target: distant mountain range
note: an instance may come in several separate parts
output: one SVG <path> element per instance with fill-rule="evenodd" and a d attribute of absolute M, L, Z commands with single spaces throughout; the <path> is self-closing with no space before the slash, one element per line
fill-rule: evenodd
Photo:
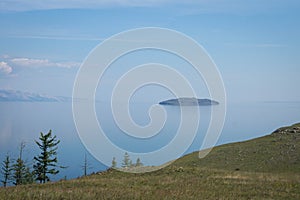
<path fill-rule="evenodd" d="M 0 102 L 61 102 L 70 101 L 71 99 L 72 98 L 57 96 L 51 96 L 35 93 L 25 92 L 21 91 L 11 90 L 0 89 Z"/>

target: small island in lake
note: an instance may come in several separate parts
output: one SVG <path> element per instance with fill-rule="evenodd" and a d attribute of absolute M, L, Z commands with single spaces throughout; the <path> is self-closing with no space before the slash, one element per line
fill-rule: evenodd
<path fill-rule="evenodd" d="M 186 98 L 181 98 L 166 100 L 158 103 L 161 105 L 181 106 L 204 106 L 217 105 L 220 103 L 218 102 L 213 100 L 207 99 L 202 99 L 192 98 L 184 97 Z"/>

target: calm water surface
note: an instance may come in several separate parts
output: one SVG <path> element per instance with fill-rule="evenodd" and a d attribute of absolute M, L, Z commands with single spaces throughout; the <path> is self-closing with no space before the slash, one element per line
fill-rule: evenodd
<path fill-rule="evenodd" d="M 57 180 L 64 177 L 73 178 L 83 175 L 82 167 L 84 160 L 84 155 L 87 154 L 89 165 L 89 172 L 97 171 L 105 169 L 105 166 L 92 157 L 81 142 L 78 135 L 73 121 L 72 106 L 70 102 L 48 103 L 0 102 L 0 156 L 1 162 L 7 153 L 16 159 L 20 142 L 24 141 L 26 144 L 24 158 L 29 166 L 33 164 L 32 157 L 39 153 L 34 141 L 38 138 L 41 131 L 46 133 L 50 128 L 61 141 L 58 152 L 59 164 L 69 168 L 64 169 L 53 179 Z M 218 141 L 219 144 L 245 140 L 265 135 L 270 133 L 279 127 L 292 124 L 300 121 L 300 102 L 283 102 L 255 103 L 241 103 L 229 104 L 227 108 L 227 114 L 224 128 Z M 123 133 L 116 125 L 113 120 L 109 105 L 104 103 L 96 103 L 97 116 L 103 129 L 107 134 L 108 138 L 117 145 L 129 151 L 136 152 L 145 152 L 154 151 L 166 145 L 174 136 L 179 125 L 180 117 L 180 110 L 176 107 L 169 106 L 165 107 L 168 117 L 164 127 L 159 134 L 146 140 L 133 138 Z M 198 133 L 193 143 L 185 153 L 193 152 L 199 149 L 205 133 L 207 129 L 210 117 L 210 107 L 201 107 L 200 110 L 201 119 L 199 125 Z M 150 121 L 147 111 L 150 105 L 149 103 L 135 103 L 130 105 L 131 116 L 138 125 L 147 125 Z M 121 163 L 121 159 L 117 162 Z"/>

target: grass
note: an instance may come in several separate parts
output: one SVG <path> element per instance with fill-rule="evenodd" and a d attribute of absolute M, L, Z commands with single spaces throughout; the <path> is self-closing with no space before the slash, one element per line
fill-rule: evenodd
<path fill-rule="evenodd" d="M 281 128 L 266 136 L 247 141 L 222 145 L 215 148 L 203 159 L 198 159 L 198 152 L 187 155 L 175 162 L 174 165 L 179 166 L 190 166 L 211 168 L 215 169 L 238 170 L 253 172 L 282 173 L 288 172 L 291 173 L 300 173 L 300 124 L 296 124 L 292 126 Z"/>
<path fill-rule="evenodd" d="M 243 142 L 228 144 L 216 147 L 212 151 L 208 156 L 202 159 L 198 159 L 198 152 L 187 155 L 177 160 L 169 166 L 155 172 L 139 174 L 131 174 L 112 170 L 72 180 L 49 183 L 41 185 L 37 184 L 5 188 L 0 188 L 0 199 L 300 199 L 300 123 L 292 126 L 282 128 L 267 136 Z"/>

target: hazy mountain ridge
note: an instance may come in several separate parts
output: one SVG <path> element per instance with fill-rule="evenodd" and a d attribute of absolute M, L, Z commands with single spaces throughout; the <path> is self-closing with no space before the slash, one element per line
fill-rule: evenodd
<path fill-rule="evenodd" d="M 0 102 L 63 102 L 68 101 L 71 99 L 67 97 L 55 96 L 51 96 L 42 94 L 27 92 L 20 91 L 16 90 L 12 90 L 0 89 Z"/>

